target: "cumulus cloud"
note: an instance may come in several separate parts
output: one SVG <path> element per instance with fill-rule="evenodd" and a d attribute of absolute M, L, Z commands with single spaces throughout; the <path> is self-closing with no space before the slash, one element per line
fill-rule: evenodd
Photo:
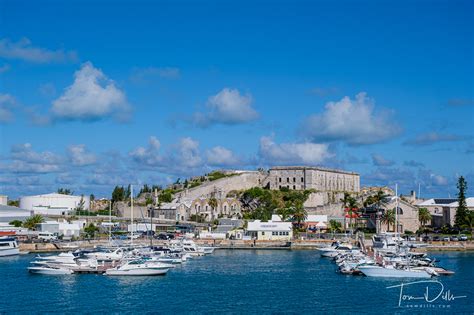
<path fill-rule="evenodd" d="M 95 154 L 92 153 L 87 151 L 86 146 L 83 144 L 79 144 L 77 145 L 70 145 L 68 148 L 68 155 L 72 165 L 77 166 L 85 166 L 94 164 L 97 162 L 97 158 Z"/>
<path fill-rule="evenodd" d="M 253 100 L 250 94 L 242 95 L 237 89 L 225 88 L 216 94 L 210 97 L 207 102 L 207 111 L 203 113 L 199 112 L 195 113 L 193 117 L 193 122 L 198 126 L 205 127 L 216 123 L 232 125 L 246 123 L 257 119 L 259 115 L 256 110 L 252 107 Z"/>
<path fill-rule="evenodd" d="M 206 151 L 206 158 L 208 166 L 235 166 L 241 164 L 240 159 L 230 150 L 221 146 L 216 146 Z"/>
<path fill-rule="evenodd" d="M 427 146 L 442 142 L 449 142 L 460 141 L 468 139 L 468 137 L 451 134 L 443 134 L 436 132 L 431 132 L 427 133 L 421 134 L 412 139 L 408 140 L 404 142 L 404 145 L 417 146 Z"/>
<path fill-rule="evenodd" d="M 337 102 L 328 102 L 325 106 L 325 112 L 311 116 L 303 123 L 302 130 L 303 134 L 309 137 L 315 141 L 343 141 L 351 145 L 361 145 L 379 143 L 387 140 L 397 135 L 401 132 L 401 128 L 395 123 L 390 118 L 389 112 L 385 111 L 380 112 L 376 112 L 373 100 L 367 97 L 365 92 L 360 92 L 353 100 L 346 96 Z"/>
<path fill-rule="evenodd" d="M 181 139 L 177 147 L 177 153 L 176 160 L 183 166 L 187 168 L 194 168 L 202 166 L 202 159 L 200 155 L 199 148 L 199 142 L 189 137 Z"/>
<path fill-rule="evenodd" d="M 130 152 L 129 155 L 132 159 L 134 161 L 139 164 L 146 166 L 156 166 L 160 165 L 163 161 L 163 157 L 159 155 L 159 151 L 161 144 L 159 140 L 154 136 L 150 136 L 148 147 L 139 147 Z"/>
<path fill-rule="evenodd" d="M 37 63 L 70 62 L 76 62 L 78 59 L 76 52 L 72 51 L 56 50 L 50 50 L 43 48 L 33 46 L 31 42 L 28 38 L 24 38 L 16 42 L 14 42 L 8 39 L 0 39 L 0 57 L 8 59 L 17 59 L 25 61 Z"/>
<path fill-rule="evenodd" d="M 16 101 L 14 97 L 9 94 L 4 94 L 0 93 L 0 123 L 7 123 L 13 121 L 14 117 L 12 109 L 16 106 Z"/>
<path fill-rule="evenodd" d="M 103 119 L 111 116 L 119 120 L 126 120 L 130 113 L 130 107 L 126 99 L 124 92 L 117 88 L 114 82 L 107 77 L 101 70 L 94 67 L 89 61 L 81 65 L 81 69 L 75 72 L 73 84 L 66 88 L 63 94 L 57 99 L 53 103 L 51 111 L 55 119 L 74 120 L 78 120 L 87 121 Z"/>
<path fill-rule="evenodd" d="M 375 166 L 391 166 L 395 164 L 394 161 L 386 159 L 382 156 L 377 154 L 372 154 L 372 161 Z"/>
<path fill-rule="evenodd" d="M 9 159 L 10 163 L 3 165 L 1 168 L 5 171 L 16 173 L 44 173 L 57 172 L 61 170 L 63 165 L 64 160 L 60 156 L 48 151 L 40 152 L 33 150 L 32 145 L 28 143 L 12 146 Z"/>
<path fill-rule="evenodd" d="M 179 79 L 181 75 L 180 69 L 175 67 L 149 67 L 145 68 L 137 68 L 133 69 L 132 74 L 130 78 L 132 82 L 138 83 L 145 82 L 155 77 L 172 80 Z"/>
<path fill-rule="evenodd" d="M 304 143 L 283 143 L 279 144 L 275 143 L 271 137 L 263 137 L 260 139 L 259 154 L 265 163 L 272 165 L 279 164 L 308 164 L 315 165 L 321 163 L 329 158 L 333 157 L 333 154 L 329 152 L 328 145 L 326 144 Z"/>

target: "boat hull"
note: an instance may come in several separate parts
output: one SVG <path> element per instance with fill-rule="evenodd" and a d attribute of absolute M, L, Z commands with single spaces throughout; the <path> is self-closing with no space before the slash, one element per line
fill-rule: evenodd
<path fill-rule="evenodd" d="M 65 275 L 74 273 L 72 271 L 68 269 L 64 269 L 58 268 L 59 269 L 54 268 L 40 267 L 29 267 L 28 270 L 31 273 L 35 274 L 54 275 Z"/>
<path fill-rule="evenodd" d="M 158 269 L 148 268 L 150 269 L 140 268 L 142 269 L 132 270 L 125 270 L 113 269 L 109 269 L 106 271 L 106 275 L 113 276 L 152 276 L 165 275 L 168 271 L 170 269 Z"/>
<path fill-rule="evenodd" d="M 4 257 L 9 256 L 19 255 L 19 252 L 20 254 L 19 248 L 7 248 L 9 249 L 4 249 L 0 250 L 0 257 Z"/>
<path fill-rule="evenodd" d="M 403 270 L 388 268 L 377 266 L 358 266 L 358 270 L 362 272 L 365 276 L 370 277 L 394 278 L 431 278 L 430 274 L 423 270 L 416 271 L 414 270 Z"/>

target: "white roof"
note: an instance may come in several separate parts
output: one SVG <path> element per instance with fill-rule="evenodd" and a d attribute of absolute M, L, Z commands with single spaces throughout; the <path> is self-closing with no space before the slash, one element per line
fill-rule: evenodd
<path fill-rule="evenodd" d="M 305 222 L 328 222 L 328 216 L 326 215 L 307 215 Z"/>
<path fill-rule="evenodd" d="M 290 222 L 275 222 L 273 221 L 263 222 L 259 220 L 254 220 L 256 221 L 252 221 L 248 222 L 247 230 L 250 231 L 291 231 L 292 229 L 292 223 Z"/>
<path fill-rule="evenodd" d="M 458 207 L 458 203 L 457 201 L 449 203 L 438 203 L 434 200 L 439 198 L 433 198 L 431 199 L 429 199 L 417 204 L 417 206 L 435 206 L 435 205 L 439 206 L 454 207 Z M 474 206 L 474 197 L 469 197 L 467 198 L 466 199 L 466 203 L 468 208 L 473 208 Z M 440 199 L 443 200 L 440 198 L 438 199 Z"/>
<path fill-rule="evenodd" d="M 83 197 L 85 199 L 90 197 L 86 196 L 82 196 L 70 195 L 55 193 L 51 193 L 47 194 L 44 194 L 28 196 L 24 196 L 21 198 L 30 197 L 41 197 L 58 198 L 79 198 Z"/>

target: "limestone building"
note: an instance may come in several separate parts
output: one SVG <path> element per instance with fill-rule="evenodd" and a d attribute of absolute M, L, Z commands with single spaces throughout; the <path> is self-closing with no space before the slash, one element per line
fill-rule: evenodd
<path fill-rule="evenodd" d="M 269 170 L 269 174 L 264 184 L 268 184 L 270 189 L 279 189 L 285 187 L 295 190 L 312 189 L 319 191 L 329 191 L 340 192 L 344 191 L 351 192 L 360 192 L 360 175 L 356 173 L 318 167 L 309 167 L 289 166 L 287 167 L 274 167 Z"/>

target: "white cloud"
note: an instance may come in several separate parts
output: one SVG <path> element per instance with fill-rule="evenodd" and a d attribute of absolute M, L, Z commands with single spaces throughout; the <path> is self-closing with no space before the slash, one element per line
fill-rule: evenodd
<path fill-rule="evenodd" d="M 6 123 L 11 122 L 14 118 L 14 116 L 12 110 L 16 105 L 16 101 L 14 97 L 8 94 L 4 94 L 0 93 L 0 123 Z"/>
<path fill-rule="evenodd" d="M 207 164 L 211 166 L 235 166 L 241 164 L 240 159 L 234 155 L 232 151 L 221 146 L 217 146 L 205 151 L 206 155 Z"/>
<path fill-rule="evenodd" d="M 56 50 L 54 51 L 39 47 L 34 47 L 29 39 L 23 38 L 17 42 L 13 42 L 8 39 L 4 39 L 0 40 L 0 57 L 8 59 L 18 59 L 30 62 L 40 63 L 63 62 L 76 62 L 78 59 L 77 54 L 73 51 Z"/>
<path fill-rule="evenodd" d="M 202 159 L 199 152 L 199 142 L 189 137 L 181 139 L 177 147 L 178 149 L 178 154 L 176 157 L 176 162 L 186 168 L 194 168 L 202 166 Z"/>
<path fill-rule="evenodd" d="M 145 166 L 159 166 L 163 161 L 163 157 L 159 155 L 159 151 L 161 144 L 159 140 L 154 136 L 149 137 L 149 143 L 148 147 L 139 147 L 130 152 L 129 155 L 136 163 L 141 164 Z"/>
<path fill-rule="evenodd" d="M 397 124 L 390 120 L 387 112 L 377 113 L 374 110 L 374 102 L 366 96 L 366 93 L 360 92 L 353 100 L 346 96 L 337 102 L 328 102 L 325 106 L 325 112 L 310 116 L 304 123 L 302 129 L 303 133 L 315 141 L 343 141 L 351 145 L 360 145 L 378 143 L 389 139 L 400 133 L 401 129 Z"/>
<path fill-rule="evenodd" d="M 229 124 L 229 125 L 246 123 L 257 119 L 259 115 L 256 110 L 252 107 L 253 100 L 250 94 L 243 95 L 236 89 L 224 88 L 217 94 L 210 97 L 207 102 L 207 107 L 208 111 L 204 113 L 199 112 L 194 114 L 193 121 L 196 125 L 203 127 L 216 123 Z"/>
<path fill-rule="evenodd" d="M 448 179 L 442 175 L 432 174 L 430 176 L 432 180 L 432 183 L 436 186 L 446 186 L 448 183 Z"/>
<path fill-rule="evenodd" d="M 97 157 L 92 153 L 88 152 L 85 145 L 84 144 L 81 144 L 77 145 L 70 145 L 68 148 L 68 155 L 71 162 L 74 166 L 85 166 L 95 164 L 97 161 Z"/>
<path fill-rule="evenodd" d="M 60 156 L 48 151 L 40 152 L 33 151 L 32 144 L 26 143 L 12 146 L 9 159 L 12 161 L 10 163 L 1 167 L 6 171 L 16 173 L 44 173 L 57 172 L 61 170 L 64 162 L 64 159 Z"/>
<path fill-rule="evenodd" d="M 285 143 L 279 144 L 275 143 L 271 137 L 263 137 L 260 139 L 259 156 L 268 164 L 309 164 L 314 165 L 319 164 L 333 156 L 329 151 L 327 144 L 303 143 Z"/>
<path fill-rule="evenodd" d="M 391 166 L 395 164 L 394 161 L 389 160 L 384 158 L 383 156 L 376 154 L 372 154 L 372 160 L 374 165 L 377 166 Z"/>
<path fill-rule="evenodd" d="M 105 118 L 111 116 L 117 119 L 122 120 L 127 119 L 130 112 L 130 107 L 127 102 L 125 94 L 121 90 L 116 87 L 114 82 L 108 78 L 101 70 L 94 67 L 91 62 L 87 62 L 82 65 L 81 69 L 75 72 L 73 84 L 65 89 L 64 94 L 54 101 L 51 110 L 55 119 L 78 120 L 95 120 Z"/>

